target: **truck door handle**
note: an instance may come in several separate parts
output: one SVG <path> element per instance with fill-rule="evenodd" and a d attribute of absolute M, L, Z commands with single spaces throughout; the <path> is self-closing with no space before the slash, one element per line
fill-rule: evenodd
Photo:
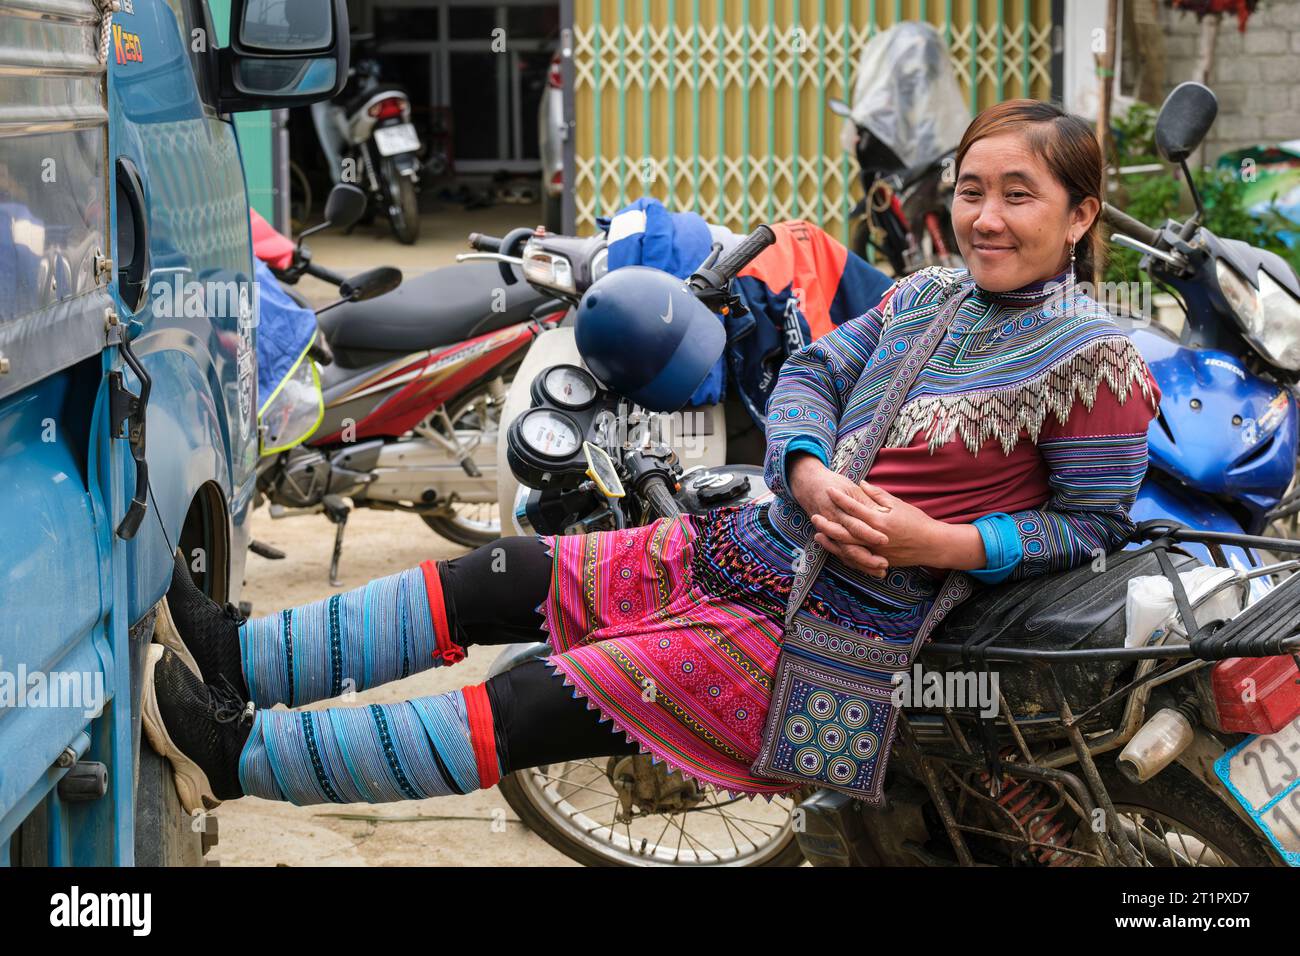
<path fill-rule="evenodd" d="M 126 388 L 125 375 L 120 371 L 109 372 L 110 425 L 112 437 L 128 440 L 135 467 L 135 488 L 131 504 L 115 532 L 121 539 L 128 540 L 134 537 L 146 513 L 149 477 L 146 456 L 145 413 L 151 390 L 151 378 L 131 348 L 130 338 L 140 324 L 132 322 L 114 324 L 110 329 L 110 344 L 117 344 L 124 361 L 140 381 L 139 395 Z M 120 262 L 117 275 L 120 299 L 132 314 L 139 313 L 146 303 L 150 270 L 148 222 L 143 183 L 135 163 L 127 157 L 118 157 L 115 164 L 118 255 Z"/>
<path fill-rule="evenodd" d="M 146 496 L 149 492 L 149 479 L 146 453 L 145 414 L 151 391 L 151 378 L 132 350 L 129 340 L 129 329 L 121 324 L 115 326 L 119 336 L 117 343 L 124 360 L 141 382 L 139 395 L 132 393 L 126 386 L 123 372 L 115 371 L 109 373 L 109 396 L 112 437 L 127 439 L 135 466 L 135 488 L 131 503 L 115 533 L 124 540 L 129 540 L 135 536 L 147 510 Z"/>

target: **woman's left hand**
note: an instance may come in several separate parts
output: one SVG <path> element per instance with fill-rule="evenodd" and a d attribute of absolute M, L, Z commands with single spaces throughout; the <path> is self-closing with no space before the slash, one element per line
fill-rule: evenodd
<path fill-rule="evenodd" d="M 829 552 L 849 564 L 856 565 L 855 554 L 861 549 L 863 525 L 887 535 L 888 545 L 871 545 L 871 551 L 887 560 L 890 566 L 910 566 L 917 565 L 944 566 L 945 535 L 950 526 L 946 523 L 930 517 L 921 510 L 872 484 L 862 480 L 858 485 L 864 493 L 860 496 L 850 495 L 835 487 L 829 492 L 844 513 L 854 516 L 846 525 L 831 521 L 819 515 L 811 515 L 816 532 L 816 540 Z"/>

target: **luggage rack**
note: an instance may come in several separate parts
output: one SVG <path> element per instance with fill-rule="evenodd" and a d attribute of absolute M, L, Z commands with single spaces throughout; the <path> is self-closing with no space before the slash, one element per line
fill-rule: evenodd
<path fill-rule="evenodd" d="M 930 716 L 946 745 L 926 733 L 927 717 L 915 711 L 900 713 L 899 728 L 904 756 L 934 803 L 959 865 L 975 864 L 967 836 L 1016 842 L 1045 865 L 1073 865 L 1090 859 L 1110 865 L 1142 866 L 1153 847 L 1134 841 L 1122 827 L 1095 758 L 1123 746 L 1143 724 L 1153 689 L 1225 658 L 1300 655 L 1300 540 L 1197 530 L 1159 519 L 1140 523 L 1126 542 L 1147 542 L 1133 551 L 1153 553 L 1174 594 L 1176 620 L 1181 622 L 1186 641 L 1171 642 L 1174 627 L 1153 634 L 1146 646 L 1067 650 L 1039 650 L 997 647 L 992 636 L 982 641 L 930 642 L 919 653 L 959 658 L 982 669 L 994 661 L 1023 663 L 1042 675 L 1055 712 L 1026 722 L 1012 715 L 1001 693 L 996 717 L 976 717 L 974 729 L 966 721 L 972 716 L 949 706 Z M 1074 711 L 1052 665 L 1060 662 L 1133 661 L 1131 677 L 1104 698 Z M 1234 572 L 1195 601 L 1190 600 L 1168 552 L 1185 555 L 1181 542 L 1206 545 L 1216 566 Z M 1197 625 L 1194 609 L 1225 589 L 1265 576 L 1281 577 L 1269 592 L 1228 619 Z M 1082 820 L 1097 810 L 1105 810 L 1106 829 L 1087 847 L 1064 846 L 1056 830 L 1057 812 L 1068 806 Z M 1229 566 L 1224 545 L 1291 554 L 1296 558 L 1246 570 Z M 1010 836 L 958 817 L 962 801 L 975 801 L 1017 832 Z M 1121 717 L 1101 733 L 1084 733 L 1083 724 L 1110 703 L 1124 698 Z M 1031 724 L 1057 727 L 1064 738 L 1030 740 L 1021 732 Z M 960 798 L 954 806 L 944 787 L 956 787 Z M 1012 812 L 1034 800 L 1028 811 Z"/>
<path fill-rule="evenodd" d="M 1127 541 L 1147 541 L 1136 553 L 1152 552 L 1171 586 L 1176 606 L 1176 616 L 1189 640 L 1185 643 L 1161 643 L 1142 646 L 1060 650 L 1000 648 L 993 642 L 930 642 L 920 651 L 924 655 L 957 656 L 974 663 L 1042 661 L 1047 662 L 1121 660 L 1136 661 L 1187 658 L 1208 662 L 1233 657 L 1260 657 L 1300 653 L 1300 573 L 1300 540 L 1222 532 L 1197 531 L 1174 522 L 1158 519 L 1140 523 Z M 1187 554 L 1176 547 L 1182 542 L 1205 544 L 1218 567 L 1235 572 L 1192 603 L 1168 555 L 1171 550 Z M 1260 598 L 1226 621 L 1213 621 L 1198 627 L 1193 610 L 1228 587 L 1237 587 L 1247 580 L 1286 573 L 1286 577 Z M 1298 557 L 1245 571 L 1229 566 L 1223 545 L 1294 554 Z"/>

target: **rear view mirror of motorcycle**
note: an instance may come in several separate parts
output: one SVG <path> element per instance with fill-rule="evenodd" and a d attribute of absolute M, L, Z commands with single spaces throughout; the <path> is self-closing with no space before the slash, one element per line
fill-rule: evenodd
<path fill-rule="evenodd" d="M 1178 85 L 1165 100 L 1158 114 L 1155 126 L 1155 141 L 1159 153 L 1171 163 L 1183 163 L 1204 139 L 1217 115 L 1217 99 L 1210 89 L 1199 83 L 1188 81 Z"/>
<path fill-rule="evenodd" d="M 846 118 L 851 118 L 851 110 L 848 104 L 843 100 L 836 98 L 829 98 L 827 102 L 827 106 L 833 114 Z"/>
<path fill-rule="evenodd" d="M 309 236 L 331 227 L 347 228 L 357 223 L 365 212 L 368 201 L 365 192 L 356 185 L 345 183 L 338 183 L 333 187 L 326 200 L 324 221 L 303 231 L 299 236 L 297 241 L 299 245 Z"/>
<path fill-rule="evenodd" d="M 327 198 L 325 209 L 325 221 L 330 227 L 347 228 L 356 224 L 365 213 L 368 201 L 365 192 L 355 184 L 339 183 L 332 188 Z"/>
<path fill-rule="evenodd" d="M 347 301 L 358 302 L 368 300 L 387 293 L 397 288 L 403 279 L 400 269 L 384 266 L 369 270 L 346 280 L 339 287 L 340 296 Z"/>
<path fill-rule="evenodd" d="M 613 461 L 603 449 L 588 441 L 584 441 L 583 448 L 588 467 L 586 473 L 594 482 L 604 497 L 613 499 L 624 497 L 626 493 Z"/>

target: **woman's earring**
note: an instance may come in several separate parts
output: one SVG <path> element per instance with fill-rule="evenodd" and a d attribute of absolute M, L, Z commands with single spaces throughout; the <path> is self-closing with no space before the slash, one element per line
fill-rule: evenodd
<path fill-rule="evenodd" d="M 1072 240 L 1070 248 L 1070 261 L 1068 269 L 1067 286 L 1067 295 L 1066 300 L 1068 304 L 1072 304 L 1077 293 L 1076 286 L 1076 242 Z"/>

